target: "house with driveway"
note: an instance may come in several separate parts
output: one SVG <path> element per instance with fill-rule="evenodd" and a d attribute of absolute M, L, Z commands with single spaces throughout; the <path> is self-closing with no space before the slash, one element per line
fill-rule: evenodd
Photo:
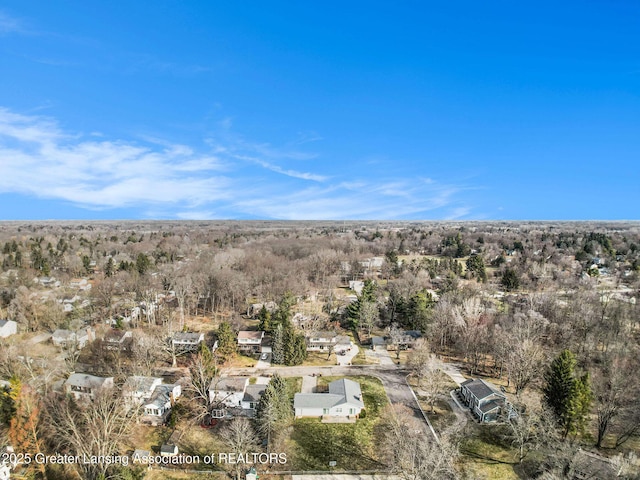
<path fill-rule="evenodd" d="M 306 337 L 307 351 L 316 351 L 327 352 L 335 350 L 346 350 L 350 348 L 351 344 L 351 339 L 345 335 L 339 335 L 335 332 L 327 331 L 318 331 L 307 334 Z"/>
<path fill-rule="evenodd" d="M 364 404 L 360 384 L 349 379 L 339 379 L 328 384 L 328 393 L 297 393 L 294 397 L 294 409 L 296 418 L 307 417 L 319 417 L 328 422 L 354 421 L 358 416 L 364 407 Z"/>
<path fill-rule="evenodd" d="M 507 411 L 511 412 L 511 405 L 507 402 L 505 394 L 500 391 L 492 384 L 482 379 L 468 379 L 460 385 L 459 396 L 463 402 L 471 411 L 476 418 L 482 423 L 496 422 L 500 416 Z"/>
<path fill-rule="evenodd" d="M 241 352 L 246 353 L 260 353 L 262 350 L 262 343 L 265 337 L 265 331 L 251 331 L 245 330 L 243 331 L 239 331 L 237 336 L 238 348 Z"/>

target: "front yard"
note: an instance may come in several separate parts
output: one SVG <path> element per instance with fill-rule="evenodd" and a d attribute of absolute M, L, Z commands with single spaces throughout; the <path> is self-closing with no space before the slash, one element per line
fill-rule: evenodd
<path fill-rule="evenodd" d="M 387 405 L 387 396 L 381 383 L 377 378 L 366 376 L 347 377 L 360 383 L 365 405 L 364 415 L 354 424 L 324 424 L 316 418 L 295 419 L 287 448 L 291 456 L 286 468 L 293 470 L 364 470 L 379 469 L 383 467 L 377 460 L 374 439 L 374 428 L 380 419 L 382 409 Z M 322 386 L 343 377 L 320 377 L 317 385 Z M 328 466 L 331 461 L 336 461 L 335 467 Z"/>

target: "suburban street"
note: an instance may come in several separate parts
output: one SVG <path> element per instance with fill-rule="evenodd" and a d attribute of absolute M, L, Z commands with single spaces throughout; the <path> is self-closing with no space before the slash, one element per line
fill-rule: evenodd
<path fill-rule="evenodd" d="M 403 405 L 411 409 L 415 417 L 424 422 L 437 440 L 437 435 L 428 421 L 423 415 L 416 398 L 406 380 L 408 371 L 393 363 L 385 364 L 378 365 L 336 366 L 296 366 L 292 367 L 280 366 L 273 366 L 267 369 L 247 368 L 231 368 L 225 371 L 229 375 L 267 376 L 277 373 L 284 377 L 303 377 L 303 392 L 308 392 L 312 385 L 309 377 L 313 374 L 327 376 L 343 376 L 366 375 L 373 376 L 380 379 L 390 403 L 394 405 Z"/>

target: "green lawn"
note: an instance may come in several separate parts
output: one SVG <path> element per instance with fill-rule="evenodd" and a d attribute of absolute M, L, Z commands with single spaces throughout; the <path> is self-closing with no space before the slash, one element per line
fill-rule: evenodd
<path fill-rule="evenodd" d="M 289 443 L 289 450 L 291 454 L 291 463 L 288 464 L 292 470 L 330 470 L 329 461 L 337 461 L 336 470 L 360 470 L 375 469 L 383 467 L 376 461 L 376 451 L 374 439 L 374 427 L 378 422 L 383 409 L 387 403 L 387 396 L 381 383 L 377 378 L 366 376 L 347 377 L 360 383 L 363 394 L 366 414 L 354 424 L 322 424 L 319 419 L 309 418 L 295 420 Z M 317 380 L 319 385 L 325 385 L 342 377 L 321 377 Z"/>
<path fill-rule="evenodd" d="M 514 480 L 521 478 L 514 469 L 518 467 L 516 449 L 502 441 L 502 426 L 496 425 L 480 425 L 472 424 L 472 431 L 460 448 L 462 454 L 461 461 L 462 468 L 468 473 L 479 479 Z"/>

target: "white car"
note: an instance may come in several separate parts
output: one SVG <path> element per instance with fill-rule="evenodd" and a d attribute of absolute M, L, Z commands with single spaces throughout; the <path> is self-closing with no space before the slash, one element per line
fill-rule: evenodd
<path fill-rule="evenodd" d="M 268 354 L 267 353 L 263 353 L 260 358 L 260 360 L 267 360 L 268 356 Z"/>

